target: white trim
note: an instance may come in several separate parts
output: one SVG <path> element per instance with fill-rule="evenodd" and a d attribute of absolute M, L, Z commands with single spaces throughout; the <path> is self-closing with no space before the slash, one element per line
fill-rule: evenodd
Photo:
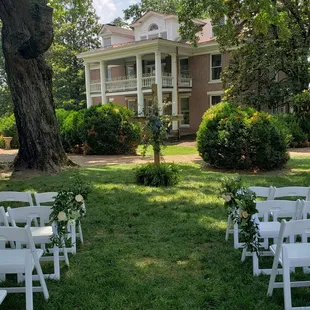
<path fill-rule="evenodd" d="M 223 82 L 220 80 L 212 80 L 207 83 L 209 84 L 218 84 Z M 212 69 L 213 68 L 209 69 L 212 70 Z M 210 73 L 211 75 L 211 72 Z"/>
<path fill-rule="evenodd" d="M 207 92 L 207 95 L 214 96 L 219 95 L 223 95 L 224 93 L 224 91 L 222 90 L 218 91 L 213 91 Z"/>
<path fill-rule="evenodd" d="M 213 106 L 212 101 L 212 97 L 221 97 L 221 101 L 222 99 L 223 95 L 222 97 L 223 94 L 212 94 L 210 95 L 209 96 L 209 106 L 212 107 Z"/>

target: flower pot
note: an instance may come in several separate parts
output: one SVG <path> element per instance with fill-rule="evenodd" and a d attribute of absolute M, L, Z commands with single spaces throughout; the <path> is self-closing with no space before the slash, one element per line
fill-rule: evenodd
<path fill-rule="evenodd" d="M 11 145 L 10 144 L 13 138 L 14 137 L 3 137 L 3 139 L 5 142 L 5 148 L 6 150 L 10 150 L 11 149 Z"/>

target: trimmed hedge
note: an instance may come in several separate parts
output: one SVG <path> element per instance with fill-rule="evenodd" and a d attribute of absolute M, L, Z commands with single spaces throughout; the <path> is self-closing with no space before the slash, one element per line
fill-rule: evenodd
<path fill-rule="evenodd" d="M 68 111 L 61 109 L 57 110 L 56 113 L 59 124 L 62 141 L 67 152 L 82 152 L 85 154 L 100 154 L 104 155 L 125 154 L 136 154 L 136 149 L 141 140 L 141 128 L 138 123 L 134 123 L 131 119 L 133 113 L 125 107 L 110 103 L 104 105 L 92 107 L 86 110 L 74 111 Z"/>
<path fill-rule="evenodd" d="M 282 168 L 289 159 L 287 148 L 291 137 L 283 130 L 277 127 L 272 120 L 272 116 L 266 113 L 257 111 L 251 108 L 242 108 L 235 105 L 225 102 L 217 105 L 208 110 L 204 115 L 197 136 L 198 149 L 201 157 L 212 166 L 217 168 L 238 169 L 245 170 L 254 169 L 269 170 Z"/>
<path fill-rule="evenodd" d="M 6 137 L 13 137 L 12 141 L 11 142 L 11 147 L 14 148 L 18 148 L 18 134 L 15 119 L 14 114 L 11 115 L 7 117 L 4 117 L 0 118 L 0 132 L 1 136 Z M 1 137 L 0 143 L 0 147 L 4 148 L 4 146 L 5 144 L 3 139 Z"/>

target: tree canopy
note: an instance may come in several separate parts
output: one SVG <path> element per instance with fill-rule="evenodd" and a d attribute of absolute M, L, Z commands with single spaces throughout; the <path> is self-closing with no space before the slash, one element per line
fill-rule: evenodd
<path fill-rule="evenodd" d="M 98 18 L 92 5 L 92 0 L 49 0 L 49 4 L 54 10 L 54 41 L 52 46 L 47 55 L 47 59 L 52 67 L 54 73 L 53 80 L 53 90 L 55 103 L 56 107 L 63 107 L 69 109 L 77 109 L 85 106 L 85 85 L 83 61 L 77 58 L 77 54 L 86 50 L 98 47 L 99 41 L 97 36 L 100 27 L 98 23 Z"/>
<path fill-rule="evenodd" d="M 176 13 L 179 2 L 179 0 L 141 0 L 141 2 L 130 5 L 127 9 L 123 10 L 125 20 L 134 19 L 134 20 L 139 18 L 148 11 L 151 10 L 156 12 L 170 14 L 174 14 Z"/>
<path fill-rule="evenodd" d="M 245 103 L 260 107 L 263 103 L 272 106 L 286 104 L 289 98 L 307 88 L 310 80 L 308 59 L 310 44 L 310 2 L 306 0 L 247 0 L 243 1 L 233 0 L 182 0 L 179 9 L 179 18 L 182 24 L 181 35 L 185 38 L 195 41 L 197 31 L 191 19 L 198 18 L 211 17 L 217 41 L 222 51 L 232 48 L 231 53 L 233 58 L 227 69 L 223 72 L 222 77 L 227 86 L 227 98 L 232 98 L 239 103 Z M 220 22 L 225 15 L 225 23 Z"/>

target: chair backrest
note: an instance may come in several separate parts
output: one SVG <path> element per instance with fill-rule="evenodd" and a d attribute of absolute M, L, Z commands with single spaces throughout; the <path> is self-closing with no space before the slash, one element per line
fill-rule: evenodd
<path fill-rule="evenodd" d="M 59 192 L 49 192 L 39 193 L 35 192 L 34 195 L 37 207 L 41 205 L 41 203 L 49 203 L 54 202 L 55 199 L 58 193 Z"/>
<path fill-rule="evenodd" d="M 7 216 L 6 216 L 4 207 L 0 207 L 0 224 L 3 224 L 5 226 L 9 226 Z"/>
<path fill-rule="evenodd" d="M 247 189 L 249 189 L 255 193 L 257 197 L 267 198 L 265 199 L 270 200 L 274 199 L 273 198 L 274 192 L 274 187 L 272 186 L 268 187 L 256 186 L 251 186 Z"/>
<path fill-rule="evenodd" d="M 31 226 L 32 220 L 33 222 L 36 218 L 40 220 L 40 225 L 41 227 L 45 226 L 45 224 L 49 222 L 49 218 L 50 214 L 52 211 L 52 207 L 46 206 L 39 206 L 35 207 L 30 207 L 12 208 L 8 207 L 8 212 L 13 226 L 17 227 L 17 223 L 25 223 L 30 226 Z"/>
<path fill-rule="evenodd" d="M 15 227 L 10 227 L 0 226 L 0 241 L 7 242 L 16 242 L 29 245 L 31 249 L 32 244 L 33 245 L 32 249 L 36 249 L 35 248 L 30 230 L 28 226 L 24 227 L 25 228 Z"/>
<path fill-rule="evenodd" d="M 297 197 L 302 198 L 306 200 L 310 200 L 310 187 L 292 186 L 290 187 L 281 187 L 279 188 L 275 187 L 274 192 L 274 198 L 289 197 Z"/>
<path fill-rule="evenodd" d="M 33 201 L 30 192 L 20 192 L 8 191 L 6 192 L 0 192 L 0 201 L 3 202 L 23 202 L 27 203 L 31 206 L 33 206 Z"/>
<path fill-rule="evenodd" d="M 258 211 L 257 216 L 258 218 L 262 218 L 264 222 L 269 221 L 269 220 L 271 213 L 274 221 L 278 220 L 278 218 L 290 218 L 295 219 L 300 218 L 300 208 L 302 204 L 300 200 L 295 201 L 283 200 L 267 200 L 265 201 L 261 201 L 256 203 L 256 207 Z"/>

